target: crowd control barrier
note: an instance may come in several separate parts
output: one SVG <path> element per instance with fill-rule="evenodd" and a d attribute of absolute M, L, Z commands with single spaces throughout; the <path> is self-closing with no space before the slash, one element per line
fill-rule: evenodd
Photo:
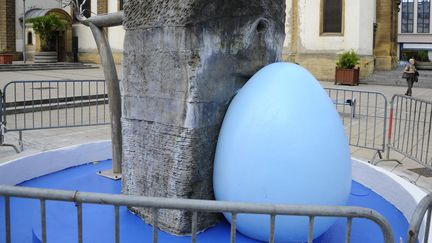
<path fill-rule="evenodd" d="M 40 206 L 42 241 L 46 243 L 48 234 L 46 220 L 46 200 L 52 200 L 70 202 L 75 203 L 77 210 L 77 230 L 78 242 L 83 242 L 83 204 L 100 204 L 113 206 L 113 216 L 114 220 L 113 235 L 116 243 L 120 243 L 120 221 L 119 206 L 151 208 L 152 214 L 153 237 L 152 242 L 158 243 L 158 214 L 160 210 L 183 210 L 192 212 L 192 219 L 191 223 L 192 227 L 191 242 L 193 243 L 197 242 L 197 224 L 198 214 L 207 212 L 216 213 L 228 213 L 232 215 L 231 225 L 230 242 L 235 243 L 236 239 L 236 223 L 237 215 L 242 214 L 258 214 L 267 215 L 269 219 L 269 243 L 275 243 L 275 227 L 277 223 L 276 216 L 280 217 L 289 215 L 294 216 L 304 216 L 309 221 L 308 234 L 308 243 L 312 243 L 313 239 L 314 223 L 316 217 L 333 217 L 346 218 L 345 241 L 347 243 L 351 242 L 351 233 L 353 218 L 359 218 L 366 219 L 376 223 L 383 235 L 384 243 L 395 243 L 390 225 L 383 216 L 371 209 L 347 206 L 327 206 L 293 205 L 259 204 L 240 202 L 231 202 L 204 200 L 199 200 L 172 198 L 157 198 L 138 196 L 105 194 L 99 193 L 90 193 L 74 191 L 44 189 L 9 186 L 0 186 L 0 196 L 4 196 L 5 206 L 5 233 L 6 243 L 11 243 L 11 230 L 10 197 L 30 198 L 40 200 Z"/>
<path fill-rule="evenodd" d="M 367 149 L 375 150 L 376 152 L 371 161 L 374 161 L 377 155 L 381 159 L 386 147 L 386 137 L 385 139 L 387 124 L 387 99 L 382 93 L 369 91 L 353 90 L 330 88 L 324 88 L 333 102 L 342 119 L 348 139 L 350 145 Z"/>
<path fill-rule="evenodd" d="M 391 104 L 388 135 L 387 151 L 386 160 L 392 160 L 399 161 L 391 158 L 390 151 L 395 151 L 407 157 L 428 168 L 432 169 L 432 141 L 431 134 L 432 112 L 432 102 L 408 96 L 398 95 L 394 95 L 391 100 Z"/>
<path fill-rule="evenodd" d="M 0 123 L 1 127 L 0 136 L 0 144 L 12 146 L 4 143 L 4 134 L 8 132 L 19 132 L 19 150 L 23 150 L 22 136 L 22 132 L 30 130 L 87 126 L 109 124 L 110 120 L 108 103 L 107 88 L 104 80 L 56 80 L 54 81 L 14 81 L 9 83 L 5 86 L 1 95 L 2 101 L 0 104 Z M 11 145 L 17 150 L 17 146 Z"/>

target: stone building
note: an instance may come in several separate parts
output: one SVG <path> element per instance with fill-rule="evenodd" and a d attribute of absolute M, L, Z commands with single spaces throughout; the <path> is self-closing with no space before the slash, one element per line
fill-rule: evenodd
<path fill-rule="evenodd" d="M 5 0 L 0 0 L 0 51 L 5 51 L 15 53 L 16 49 L 15 25 L 16 21 L 15 14 L 15 1 Z"/>
<path fill-rule="evenodd" d="M 401 10 L 399 14 L 399 25 L 398 32 L 399 54 L 402 59 L 408 59 L 414 52 L 423 51 L 432 61 L 432 34 L 430 26 L 431 20 L 431 7 L 430 0 L 402 0 L 400 8 Z"/>
<path fill-rule="evenodd" d="M 25 12 L 26 19 L 49 14 L 56 14 L 68 22 L 69 26 L 65 33 L 59 33 L 57 49 L 60 61 L 74 61 L 73 49 L 77 49 L 78 61 L 83 62 L 100 62 L 95 42 L 89 28 L 75 21 L 70 7 L 64 5 L 65 0 L 4 0 L 0 0 L 0 51 L 5 51 L 16 54 L 14 60 L 22 60 L 23 47 L 25 42 L 26 56 L 28 60 L 32 60 L 33 53 L 38 50 L 40 45 L 38 36 L 33 31 L 31 24 L 26 24 L 25 33 L 23 37 L 23 23 L 24 1 L 25 1 Z M 121 10 L 123 0 L 87 0 L 84 8 L 88 10 L 84 14 L 88 16 L 94 14 L 104 14 Z M 123 47 L 124 31 L 122 27 L 108 28 L 107 33 L 112 47 L 116 62 L 120 63 Z M 73 48 L 75 44 L 77 48 Z"/>
<path fill-rule="evenodd" d="M 25 18 L 28 19 L 36 17 L 44 16 L 53 14 L 58 16 L 66 22 L 66 29 L 63 31 L 58 31 L 56 34 L 56 42 L 57 60 L 61 62 L 65 62 L 73 60 L 72 53 L 72 30 L 71 26 L 72 22 L 72 17 L 64 10 L 60 8 L 52 8 L 44 9 L 36 8 L 32 8 L 26 11 Z M 25 40 L 26 60 L 34 60 L 34 54 L 41 50 L 41 42 L 39 37 L 33 29 L 33 24 L 29 23 L 26 23 L 25 28 Z M 19 42 L 22 51 L 22 38 Z M 20 18 L 21 23 L 23 18 Z M 22 35 L 22 31 L 20 34 Z"/>
<path fill-rule="evenodd" d="M 24 44 L 25 42 L 25 48 L 31 52 L 36 49 L 38 40 L 31 29 L 26 29 L 24 37 L 23 34 L 23 24 L 24 0 L 0 0 L 0 49 L 15 54 L 15 60 L 22 60 L 22 55 Z M 65 10 L 62 9 L 62 3 L 56 0 L 46 0 L 42 1 L 36 0 L 25 0 L 25 13 L 31 12 L 30 15 L 40 16 L 43 13 L 36 14 L 36 10 L 41 10 L 46 14 L 49 12 L 59 14 L 57 15 L 63 16 L 70 21 L 70 17 L 68 13 L 68 8 Z M 49 11 L 52 9 L 56 9 L 57 10 Z"/>
<path fill-rule="evenodd" d="M 361 63 L 360 68 L 362 77 L 367 76 L 375 70 L 391 70 L 397 65 L 398 45 L 397 41 L 398 25 L 398 12 L 399 0 L 363 0 L 359 1 L 349 0 L 286 0 L 286 37 L 283 55 L 284 60 L 298 63 L 307 68 L 320 80 L 333 80 L 335 64 L 340 53 L 352 49 L 361 55 Z M 0 47 L 10 51 L 14 50 L 18 53 L 22 52 L 22 32 L 20 20 L 22 13 L 22 0 L 0 0 Z M 89 28 L 75 22 L 72 26 L 72 33 L 78 52 L 78 60 L 82 62 L 100 62 L 95 42 Z M 88 0 L 85 7 L 89 10 L 85 14 L 103 14 L 122 10 L 123 0 Z M 123 50 L 124 29 L 119 26 L 106 30 L 116 63 L 120 64 Z M 27 9 L 61 7 L 60 0 L 48 0 L 44 1 L 26 0 Z M 430 1 L 428 0 L 403 0 L 403 2 L 413 2 L 414 11 L 412 16 L 416 16 L 418 1 Z M 415 17 L 412 24 L 417 25 Z M 65 11 L 72 14 L 68 7 Z M 403 43 L 402 47 L 410 46 Z"/>
<path fill-rule="evenodd" d="M 359 1 L 345 0 L 287 0 L 286 11 L 287 15 L 286 26 L 286 38 L 284 46 L 284 59 L 290 61 L 298 63 L 311 71 L 319 80 L 334 80 L 336 62 L 340 53 L 347 50 L 353 50 L 361 55 L 360 73 L 363 78 L 376 70 L 392 70 L 397 64 L 397 48 L 396 39 L 398 3 L 394 0 L 363 0 Z"/>

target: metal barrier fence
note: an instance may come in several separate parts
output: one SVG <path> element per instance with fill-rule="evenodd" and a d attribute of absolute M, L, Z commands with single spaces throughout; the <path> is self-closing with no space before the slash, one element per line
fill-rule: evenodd
<path fill-rule="evenodd" d="M 427 213 L 427 216 L 423 241 L 425 243 L 427 243 L 429 239 L 429 233 L 431 224 L 432 202 L 432 194 L 428 194 L 427 196 L 423 198 L 417 206 L 417 207 L 410 221 L 408 233 L 407 238 L 407 243 L 417 243 L 421 226 L 424 219 L 425 214 Z"/>
<path fill-rule="evenodd" d="M 0 131 L 0 137 L 4 137 L 4 133 L 15 131 L 19 132 L 19 142 L 22 151 L 22 131 L 41 129 L 73 127 L 107 124 L 110 122 L 107 92 L 107 88 L 104 80 L 58 80 L 54 81 L 16 81 L 8 83 L 3 90 L 3 103 L 1 107 L 0 113 L 3 132 Z"/>
<path fill-rule="evenodd" d="M 230 213 L 232 216 L 230 243 L 236 242 L 236 222 L 238 214 L 261 214 L 269 216 L 269 242 L 273 243 L 275 239 L 275 231 L 276 217 L 284 215 L 297 216 L 305 216 L 309 223 L 308 242 L 311 243 L 313 238 L 314 221 L 316 217 L 340 217 L 347 218 L 345 242 L 351 242 L 351 231 L 353 218 L 362 218 L 370 220 L 376 223 L 381 229 L 385 243 L 394 243 L 394 238 L 390 226 L 383 216 L 373 210 L 359 207 L 337 206 L 313 206 L 291 205 L 259 204 L 202 200 L 145 197 L 82 192 L 10 186 L 0 186 L 0 195 L 4 196 L 5 204 L 5 234 L 7 243 L 11 243 L 10 206 L 10 197 L 31 198 L 40 200 L 41 228 L 42 242 L 46 242 L 47 238 L 46 217 L 46 200 L 50 200 L 74 202 L 77 208 L 77 230 L 78 242 L 83 242 L 83 238 L 82 207 L 83 203 L 111 205 L 114 206 L 114 238 L 116 243 L 120 242 L 120 230 L 119 206 L 151 208 L 153 213 L 153 242 L 157 243 L 158 239 L 158 235 L 157 231 L 158 223 L 157 217 L 159 209 L 187 210 L 192 212 L 192 233 L 191 241 L 196 243 L 197 227 L 197 216 L 199 212 Z"/>
<path fill-rule="evenodd" d="M 432 134 L 431 130 L 432 118 L 432 102 L 419 99 L 407 96 L 398 95 L 394 95 L 391 101 L 390 120 L 389 125 L 387 151 L 386 160 L 390 159 L 390 150 L 393 150 L 402 154 L 428 168 L 432 169 Z"/>
<path fill-rule="evenodd" d="M 330 88 L 325 88 L 329 96 L 332 100 L 337 110 L 341 116 L 350 145 L 363 148 L 374 150 L 377 152 L 372 159 L 373 162 L 377 155 L 382 159 L 382 153 L 385 149 L 386 138 L 385 138 L 387 122 L 387 98 L 381 93 L 377 92 L 354 90 L 350 90 Z"/>
<path fill-rule="evenodd" d="M 6 144 L 5 142 L 5 138 L 4 136 L 6 128 L 5 123 L 3 120 L 4 119 L 2 113 L 5 106 L 5 100 L 2 92 L 0 89 L 0 146 L 6 146 L 14 148 L 17 153 L 21 152 L 20 151 L 20 149 L 16 146 L 12 144 Z M 20 136 L 21 138 L 21 133 Z"/>

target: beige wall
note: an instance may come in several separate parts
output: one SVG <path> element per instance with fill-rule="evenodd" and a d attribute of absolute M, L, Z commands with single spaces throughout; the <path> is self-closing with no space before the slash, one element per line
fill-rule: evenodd
<path fill-rule="evenodd" d="M 298 51 L 302 53 L 336 53 L 351 49 L 362 55 L 372 55 L 373 43 L 373 25 L 374 11 L 371 10 L 374 4 L 374 0 L 365 0 L 359 1 L 345 0 L 344 9 L 343 34 L 330 36 L 320 34 L 321 18 L 321 0 L 299 0 L 299 27 L 300 31 L 299 36 Z"/>
<path fill-rule="evenodd" d="M 377 0 L 377 15 L 376 19 L 377 25 L 377 29 L 375 35 L 375 46 L 374 50 L 375 62 L 376 70 L 390 70 L 394 69 L 397 65 L 397 37 L 398 15 L 396 1 L 392 0 Z"/>
<path fill-rule="evenodd" d="M 0 0 L 0 51 L 4 50 L 10 53 L 14 53 L 16 51 L 15 32 L 15 23 L 16 19 L 15 6 L 15 0 Z"/>
<path fill-rule="evenodd" d="M 78 54 L 78 58 L 79 62 L 90 63 L 100 63 L 100 58 L 98 53 L 93 51 L 91 52 L 81 52 Z M 123 53 L 121 52 L 113 52 L 113 54 L 114 60 L 116 64 L 121 64 L 122 56 Z"/>
<path fill-rule="evenodd" d="M 372 73 L 374 69 L 373 46 L 373 27 L 375 16 L 375 11 L 371 11 L 375 6 L 375 0 L 364 0 L 360 1 L 344 0 L 343 15 L 343 33 L 335 35 L 329 35 L 321 34 L 321 0 L 287 0 L 286 37 L 283 56 L 284 60 L 298 63 L 308 69 L 318 80 L 334 80 L 336 63 L 338 59 L 338 55 L 344 51 L 350 50 L 354 50 L 361 56 L 360 73 L 362 78 Z"/>
<path fill-rule="evenodd" d="M 389 70 L 394 68 L 397 63 L 397 42 L 396 38 L 397 18 L 397 7 L 394 0 L 343 0 L 344 4 L 343 11 L 343 32 L 340 34 L 326 35 L 320 34 L 321 22 L 321 0 L 287 0 L 286 37 L 283 56 L 286 61 L 296 62 L 307 68 L 320 80 L 333 80 L 335 66 L 338 58 L 338 54 L 348 50 L 353 50 L 361 56 L 361 61 L 360 68 L 362 77 L 369 75 L 375 70 Z M 376 32 L 374 32 L 374 24 L 377 24 Z"/>
<path fill-rule="evenodd" d="M 391 9 L 386 11 L 381 10 L 377 13 L 376 9 L 391 7 L 391 0 L 344 0 L 344 17 L 343 34 L 330 36 L 320 35 L 321 17 L 321 0 L 286 0 L 286 38 L 284 43 L 283 54 L 284 60 L 298 63 L 308 68 L 318 79 L 327 80 L 333 80 L 333 74 L 338 55 L 347 50 L 354 50 L 362 56 L 361 73 L 361 78 L 373 72 L 375 67 L 383 69 L 391 68 L 394 62 L 393 50 L 397 43 L 392 43 L 392 38 L 384 38 L 387 30 L 387 36 L 391 31 L 392 26 L 390 23 Z M 96 45 L 89 28 L 76 23 L 73 27 L 74 35 L 79 36 L 80 61 L 99 62 Z M 108 38 L 115 57 L 116 63 L 121 63 L 121 58 L 125 31 L 120 25 L 119 27 L 108 28 Z M 118 11 L 118 0 L 102 0 L 98 7 L 97 0 L 92 0 L 92 11 L 95 12 L 106 7 L 109 13 Z M 374 50 L 374 22 L 378 22 L 379 26 Z M 108 5 L 102 7 L 101 3 Z"/>

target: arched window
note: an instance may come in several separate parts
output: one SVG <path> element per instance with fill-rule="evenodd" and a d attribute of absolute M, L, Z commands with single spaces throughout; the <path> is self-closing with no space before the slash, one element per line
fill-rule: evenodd
<path fill-rule="evenodd" d="M 430 0 L 418 0 L 417 11 L 417 33 L 429 33 L 430 19 Z"/>
<path fill-rule="evenodd" d="M 33 35 L 31 31 L 30 30 L 27 34 L 27 45 L 33 45 Z"/>
<path fill-rule="evenodd" d="M 342 33 L 343 31 L 343 0 L 321 0 L 321 20 L 322 18 L 321 25 L 321 33 Z"/>
<path fill-rule="evenodd" d="M 414 1 L 412 0 L 402 0 L 402 4 L 401 23 L 401 32 L 404 33 L 413 33 L 414 13 Z"/>

